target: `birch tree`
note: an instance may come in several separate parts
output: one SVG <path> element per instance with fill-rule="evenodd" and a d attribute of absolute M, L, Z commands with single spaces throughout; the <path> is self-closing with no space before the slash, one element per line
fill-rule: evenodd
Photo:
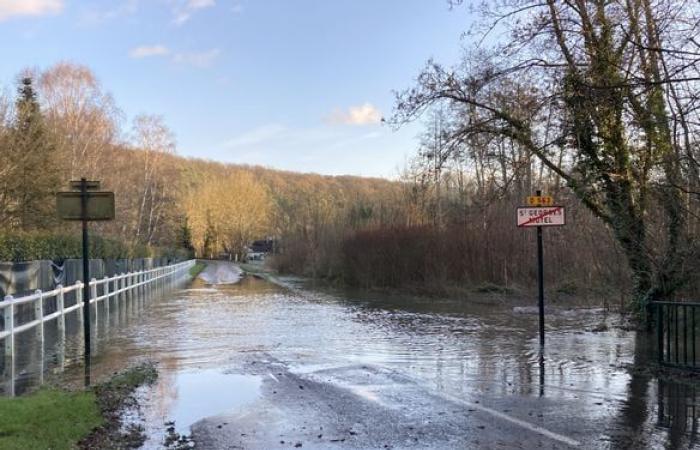
<path fill-rule="evenodd" d="M 106 150 L 116 143 L 118 135 L 118 120 L 121 115 L 110 95 L 105 93 L 96 77 L 89 68 L 62 61 L 40 74 L 38 88 L 47 126 L 51 133 L 58 152 L 64 157 L 65 177 L 69 179 L 77 179 L 84 177 L 91 179 L 97 178 L 103 172 L 107 161 Z"/>
<path fill-rule="evenodd" d="M 174 135 L 165 124 L 163 118 L 159 116 L 141 115 L 134 118 L 133 133 L 133 144 L 141 153 L 141 166 L 138 171 L 140 178 L 138 185 L 136 212 L 133 234 L 134 243 L 152 244 L 154 237 L 158 231 L 165 213 L 170 193 L 165 164 L 167 160 L 164 156 L 175 153 L 175 142 Z"/>

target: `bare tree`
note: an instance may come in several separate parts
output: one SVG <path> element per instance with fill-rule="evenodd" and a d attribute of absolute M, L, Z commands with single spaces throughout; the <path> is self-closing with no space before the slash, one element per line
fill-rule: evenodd
<path fill-rule="evenodd" d="M 133 146 L 142 152 L 142 166 L 139 171 L 141 179 L 138 185 L 139 189 L 137 209 L 137 214 L 135 218 L 133 239 L 135 243 L 151 244 L 160 224 L 164 214 L 169 194 L 164 164 L 166 160 L 164 156 L 175 152 L 176 145 L 173 134 L 165 124 L 162 117 L 158 116 L 141 115 L 134 118 L 133 133 Z"/>
<path fill-rule="evenodd" d="M 61 62 L 41 73 L 39 80 L 39 91 L 42 108 L 46 117 L 47 124 L 53 136 L 58 152 L 64 156 L 66 176 L 72 179 L 83 177 L 93 178 L 102 172 L 107 161 L 106 150 L 116 143 L 118 132 L 118 120 L 121 115 L 110 95 L 103 92 L 99 82 L 89 68 L 71 63 Z"/>
<path fill-rule="evenodd" d="M 495 41 L 491 47 L 478 47 L 467 53 L 462 67 L 449 70 L 431 61 L 419 76 L 417 86 L 398 95 L 393 123 L 397 125 L 416 119 L 428 106 L 444 104 L 458 120 L 449 137 L 450 142 L 484 142 L 498 154 L 501 146 L 512 147 L 529 159 L 530 154 L 567 187 L 600 219 L 610 226 L 625 253 L 634 278 L 636 304 L 643 309 L 650 301 L 671 295 L 686 281 L 689 257 L 697 252 L 688 231 L 688 194 L 683 192 L 694 165 L 688 162 L 697 150 L 678 136 L 688 136 L 697 100 L 689 94 L 697 84 L 698 3 L 689 1 L 667 0 L 568 1 L 504 0 L 481 4 L 482 42 Z M 663 227 L 663 234 L 651 230 L 654 226 Z"/>

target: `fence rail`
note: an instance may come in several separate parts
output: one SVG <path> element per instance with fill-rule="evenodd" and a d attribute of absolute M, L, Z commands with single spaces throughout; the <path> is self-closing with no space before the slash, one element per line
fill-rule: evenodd
<path fill-rule="evenodd" d="M 700 370 L 700 362 L 697 350 L 700 333 L 698 329 L 700 325 L 700 303 L 682 302 L 653 302 L 656 314 L 657 338 L 657 353 L 659 364 L 683 369 Z"/>
<path fill-rule="evenodd" d="M 65 316 L 74 311 L 81 311 L 84 305 L 83 298 L 83 284 L 80 280 L 74 284 L 66 287 L 59 285 L 53 290 L 44 292 L 37 290 L 32 294 L 18 298 L 8 295 L 0 303 L 0 308 L 3 312 L 4 327 L 0 333 L 0 339 L 4 340 L 6 357 L 13 358 L 15 351 L 15 336 L 20 333 L 38 327 L 38 339 L 44 344 L 44 323 L 53 320 L 58 320 L 58 330 L 65 339 Z M 136 272 L 125 273 L 101 279 L 92 279 L 89 283 L 89 305 L 98 305 L 101 301 L 104 306 L 104 312 L 108 316 L 110 312 L 110 302 L 114 301 L 117 308 L 120 302 L 141 298 L 146 292 L 158 287 L 164 287 L 184 277 L 195 264 L 194 259 L 180 263 Z M 33 311 L 33 318 L 21 324 L 17 316 L 18 311 L 27 309 L 27 304 Z M 66 306 L 67 297 L 72 297 L 71 305 Z M 77 318 L 82 321 L 83 314 L 78 313 Z M 47 309 L 56 310 L 45 314 Z M 50 307 L 46 307 L 49 302 L 54 302 Z"/>

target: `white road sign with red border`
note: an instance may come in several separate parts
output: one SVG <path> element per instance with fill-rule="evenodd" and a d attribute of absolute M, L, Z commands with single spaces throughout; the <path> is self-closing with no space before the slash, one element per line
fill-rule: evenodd
<path fill-rule="evenodd" d="M 552 226 L 562 226 L 566 223 L 564 206 L 552 206 L 548 207 L 517 207 L 517 227 L 523 227 Z"/>

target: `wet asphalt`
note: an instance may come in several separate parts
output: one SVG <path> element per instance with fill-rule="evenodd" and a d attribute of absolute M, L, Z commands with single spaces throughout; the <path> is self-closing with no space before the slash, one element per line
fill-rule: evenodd
<path fill-rule="evenodd" d="M 281 363 L 262 358 L 254 372 L 264 377 L 260 398 L 238 411 L 203 419 L 192 426 L 194 440 L 199 448 L 214 449 L 272 449 L 277 448 L 346 449 L 460 449 L 471 448 L 490 449 L 573 448 L 581 445 L 578 441 L 552 432 L 483 405 L 441 395 L 398 373 L 378 367 L 363 365 L 329 368 L 302 375 L 292 373 Z"/>

